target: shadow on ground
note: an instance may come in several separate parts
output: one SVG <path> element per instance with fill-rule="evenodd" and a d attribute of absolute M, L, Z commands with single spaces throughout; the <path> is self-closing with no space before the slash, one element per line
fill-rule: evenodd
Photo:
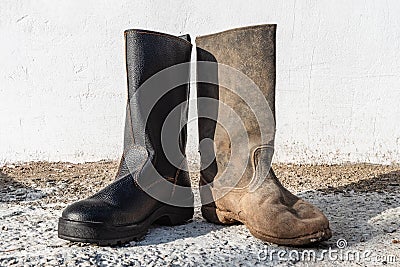
<path fill-rule="evenodd" d="M 298 194 L 317 206 L 326 214 L 330 221 L 334 236 L 329 241 L 319 244 L 316 248 L 329 246 L 335 247 L 336 241 L 342 238 L 347 240 L 349 245 L 367 242 L 377 236 L 400 232 L 400 216 L 395 219 L 400 206 L 400 170 L 395 170 L 362 180 L 365 175 L 358 175 L 358 181 L 344 185 L 334 187 L 330 186 L 320 189 L 302 192 Z M 56 177 L 65 177 L 65 183 L 70 190 L 62 189 L 57 194 L 66 199 L 78 195 L 79 187 L 86 188 L 85 195 L 89 189 L 95 191 L 111 180 L 110 170 L 115 164 L 102 164 L 99 168 L 94 162 L 90 168 L 85 165 L 72 165 L 63 169 L 59 165 L 43 174 L 31 173 L 30 177 L 48 177 L 48 172 Z M 218 236 L 221 231 L 230 233 L 230 229 L 239 229 L 208 223 L 203 219 L 197 210 L 194 220 L 184 225 L 171 227 L 163 226 L 153 226 L 143 240 L 132 244 L 131 246 L 141 246 L 154 245 L 173 242 L 177 240 L 194 238 L 211 234 Z M 16 202 L 37 199 L 31 196 L 45 194 L 24 180 L 22 176 L 17 178 L 9 175 L 0 167 L 0 202 Z M 78 173 L 80 177 L 86 177 L 90 173 L 91 188 L 81 179 L 74 178 Z M 46 183 L 42 182 L 41 188 L 46 188 Z M 61 176 L 59 169 L 63 170 Z M 54 183 L 55 188 L 59 184 Z M 312 177 L 314 173 L 309 175 Z"/>
<path fill-rule="evenodd" d="M 337 239 L 345 239 L 349 245 L 366 242 L 371 239 L 380 235 L 390 234 L 400 232 L 400 200 L 398 197 L 400 193 L 400 171 L 393 171 L 365 180 L 361 180 L 347 185 L 336 187 L 329 187 L 325 189 L 319 189 L 316 191 L 308 191 L 298 194 L 316 205 L 324 212 L 330 221 L 331 228 L 333 232 L 333 237 L 328 241 L 318 246 L 328 246 L 335 247 Z"/>
<path fill-rule="evenodd" d="M 400 231 L 400 219 L 395 222 L 393 220 L 397 208 L 400 207 L 400 199 L 396 199 L 400 192 L 400 171 L 393 171 L 375 177 L 348 184 L 344 186 L 332 187 L 299 193 L 299 196 L 303 197 L 320 208 L 330 220 L 331 227 L 334 236 L 329 241 L 316 244 L 310 247 L 319 248 L 336 247 L 336 241 L 339 239 L 345 239 L 350 245 L 365 242 L 379 235 L 396 231 Z M 192 222 L 179 226 L 170 227 L 154 225 L 144 239 L 132 245 L 139 246 L 155 245 L 172 242 L 180 239 L 193 238 L 205 235 L 211 232 L 217 232 L 229 226 L 224 226 L 212 224 L 205 221 L 200 216 L 194 218 Z M 378 217 L 380 222 L 376 223 Z"/>
<path fill-rule="evenodd" d="M 137 246 L 142 246 L 155 245 L 172 242 L 176 240 L 184 239 L 189 238 L 194 238 L 205 235 L 212 232 L 216 232 L 219 230 L 224 228 L 226 226 L 212 224 L 205 221 L 199 218 L 194 218 L 193 220 L 186 224 L 171 227 L 167 226 L 159 226 L 155 225 L 150 229 L 148 234 L 141 240 L 134 245 Z"/>
<path fill-rule="evenodd" d="M 45 195 L 41 190 L 35 189 L 16 180 L 5 173 L 0 169 L 0 202 L 14 202 L 32 200 L 41 198 Z"/>
<path fill-rule="evenodd" d="M 381 174 L 369 179 L 361 180 L 351 183 L 347 185 L 335 187 L 330 187 L 323 189 L 319 189 L 318 191 L 326 193 L 350 193 L 348 192 L 361 193 L 376 192 L 380 193 L 389 192 L 400 192 L 400 170 L 395 170 L 397 171 L 392 171 L 388 173 Z"/>

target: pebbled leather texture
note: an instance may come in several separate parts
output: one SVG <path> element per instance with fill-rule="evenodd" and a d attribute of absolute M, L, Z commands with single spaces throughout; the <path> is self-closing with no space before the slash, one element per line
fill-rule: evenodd
<path fill-rule="evenodd" d="M 170 127 L 180 129 L 179 135 L 170 137 L 177 140 L 177 145 L 169 148 L 171 154 L 185 153 L 186 141 L 186 127 L 181 128 L 187 122 L 187 103 L 189 92 L 189 65 L 183 68 L 178 76 L 168 75 L 155 86 L 140 90 L 141 86 L 157 73 L 178 64 L 190 62 L 191 51 L 190 36 L 186 35 L 179 37 L 151 31 L 133 29 L 125 31 L 126 55 L 126 65 L 128 88 L 128 94 L 124 138 L 124 150 L 115 181 L 94 195 L 68 206 L 62 213 L 62 218 L 70 221 L 101 223 L 108 225 L 130 225 L 144 221 L 161 207 L 168 205 L 150 196 L 136 182 L 143 178 L 142 174 L 146 173 L 145 167 L 153 165 L 157 172 L 173 186 L 165 189 L 160 188 L 161 193 L 165 195 L 167 199 L 174 197 L 174 190 L 169 190 L 175 185 L 190 187 L 189 175 L 185 169 L 186 163 L 185 156 L 178 167 L 172 164 L 167 158 L 161 145 L 161 129 L 168 114 L 182 103 L 177 114 L 170 123 Z M 177 79 L 185 82 L 164 94 L 163 82 L 168 83 Z M 149 101 L 155 97 L 159 99 L 149 113 L 147 120 L 142 116 L 150 108 Z M 191 192 L 181 201 L 187 206 L 193 203 L 193 196 Z M 188 219 L 182 217 L 182 222 Z"/>
<path fill-rule="evenodd" d="M 275 65 L 276 55 L 276 25 L 258 25 L 235 29 L 196 38 L 198 60 L 197 75 L 200 81 L 205 77 L 212 77 L 217 81 L 217 85 L 198 82 L 198 96 L 211 98 L 218 101 L 207 105 L 198 104 L 200 153 L 201 159 L 200 186 L 213 183 L 211 187 L 200 188 L 202 203 L 202 214 L 208 221 L 221 224 L 244 223 L 253 235 L 265 241 L 285 245 L 302 245 L 325 240 L 331 237 L 328 220 L 318 208 L 290 193 L 277 179 L 271 167 L 275 129 L 275 93 L 276 69 Z M 257 121 L 256 117 L 267 110 L 261 110 L 257 103 L 262 97 L 269 104 L 273 120 Z M 221 65 L 213 69 L 202 67 L 202 61 L 226 65 L 240 72 L 225 71 Z M 266 130 L 273 134 L 267 143 L 263 143 L 260 130 Z M 257 86 L 258 90 L 243 81 L 239 73 L 244 74 Z M 245 91 L 247 102 L 235 92 Z M 232 116 L 236 113 L 245 127 L 238 127 L 240 122 Z M 234 152 L 233 147 L 238 144 L 242 147 Z M 228 184 L 233 189 L 228 192 L 224 191 Z M 225 105 L 229 106 L 233 111 L 223 110 Z M 224 176 L 224 171 L 230 171 L 232 175 Z M 242 162 L 247 162 L 242 169 L 238 168 Z M 211 120 L 219 121 L 223 120 L 224 126 Z M 206 113 L 211 119 L 201 118 Z M 209 138 L 213 142 L 203 142 Z M 230 88 L 226 88 L 225 84 L 229 84 Z M 252 186 L 254 181 L 257 186 Z M 227 133 L 226 129 L 232 130 Z M 212 158 L 212 163 L 208 165 Z"/>
<path fill-rule="evenodd" d="M 66 208 L 62 214 L 62 218 L 74 221 L 89 222 L 101 222 L 113 225 L 124 225 L 143 221 L 148 215 L 149 211 L 153 211 L 160 207 L 161 203 L 150 197 L 143 191 L 138 186 L 134 186 L 134 181 L 131 175 L 126 176 L 117 180 L 94 195 L 86 199 L 74 203 Z"/>
<path fill-rule="evenodd" d="M 129 169 L 139 164 L 143 164 L 145 160 L 142 155 L 137 155 L 136 150 L 136 146 L 145 147 L 147 151 L 154 154 L 154 160 L 158 162 L 156 168 L 163 175 L 171 177 L 175 176 L 176 168 L 169 163 L 162 149 L 157 150 L 154 148 L 161 148 L 161 128 L 168 114 L 178 105 L 188 100 L 189 94 L 188 84 L 177 87 L 170 91 L 158 101 L 151 111 L 146 123 L 141 116 L 148 107 L 144 104 L 148 102 L 153 105 L 152 101 L 147 101 L 155 96 L 160 96 L 163 92 L 163 88 L 153 88 L 149 91 L 142 89 L 140 93 L 137 93 L 137 89 L 147 80 L 154 75 L 167 68 L 179 64 L 189 62 L 191 53 L 191 44 L 187 41 L 188 37 L 184 36 L 181 38 L 148 31 L 132 30 L 125 31 L 126 47 L 126 53 L 128 85 L 129 89 L 128 94 L 127 113 L 125 126 L 124 147 L 124 153 L 121 160 L 120 169 L 117 174 L 117 178 L 121 177 L 130 172 Z M 175 123 L 172 127 L 178 128 L 185 124 L 187 119 L 187 103 L 184 107 L 182 116 Z M 181 137 L 180 149 L 183 153 L 186 146 L 186 138 Z M 187 76 L 182 78 L 189 82 L 189 68 L 187 68 Z M 180 135 L 186 136 L 185 127 Z M 178 151 L 175 153 L 171 150 L 171 154 L 177 154 Z M 179 77 L 168 77 L 174 79 Z"/>

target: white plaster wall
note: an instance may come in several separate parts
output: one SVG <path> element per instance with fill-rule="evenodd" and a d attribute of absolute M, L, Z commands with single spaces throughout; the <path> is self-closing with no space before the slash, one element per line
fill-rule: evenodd
<path fill-rule="evenodd" d="M 277 133 L 275 162 L 332 163 L 355 162 L 389 163 L 400 162 L 400 18 L 400 1 L 330 1 L 231 1 L 165 1 L 45 0 L 1 0 L 0 5 L 0 163 L 39 160 L 79 162 L 118 158 L 122 149 L 123 128 L 126 88 L 123 29 L 132 28 L 143 28 L 175 34 L 191 33 L 192 37 L 242 26 L 265 23 L 277 23 Z M 196 151 L 194 124 L 190 127 L 192 138 L 189 149 Z"/>

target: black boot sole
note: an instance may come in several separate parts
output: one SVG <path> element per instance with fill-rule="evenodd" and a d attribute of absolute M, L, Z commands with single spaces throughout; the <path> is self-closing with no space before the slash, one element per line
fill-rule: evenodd
<path fill-rule="evenodd" d="M 192 219 L 194 213 L 194 209 L 189 207 L 175 207 L 166 205 L 153 212 L 148 218 L 141 222 L 127 225 L 111 225 L 100 222 L 87 222 L 75 221 L 62 218 L 59 218 L 58 229 L 58 237 L 67 240 L 75 242 L 94 243 L 100 246 L 108 246 L 121 245 L 131 241 L 136 241 L 142 238 L 147 232 L 150 226 L 154 223 L 171 226 L 182 224 Z"/>

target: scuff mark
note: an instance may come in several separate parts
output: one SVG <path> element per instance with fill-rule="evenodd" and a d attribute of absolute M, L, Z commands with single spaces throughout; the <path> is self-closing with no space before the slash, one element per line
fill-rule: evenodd
<path fill-rule="evenodd" d="M 292 40 L 294 36 L 294 32 L 296 17 L 296 12 L 295 14 L 296 10 L 296 0 L 294 0 L 293 13 L 293 18 L 292 31 L 291 38 Z"/>
<path fill-rule="evenodd" d="M 189 13 L 186 13 L 182 26 L 182 29 L 186 29 L 187 24 L 190 16 L 192 15 L 188 12 Z M 182 30 L 180 33 L 182 34 Z"/>
<path fill-rule="evenodd" d="M 311 83 L 313 67 L 314 60 L 315 50 L 316 47 L 314 46 L 312 51 L 312 55 L 310 64 L 309 75 L 308 89 L 307 106 L 309 112 L 311 109 L 310 100 L 311 102 Z M 312 132 L 310 128 L 310 123 L 307 123 L 307 129 L 308 127 L 307 135 L 307 139 L 309 142 L 310 137 L 310 133 Z"/>
<path fill-rule="evenodd" d="M 78 68 L 80 69 L 75 70 L 75 74 L 77 74 L 85 70 L 85 68 L 81 66 L 81 67 Z"/>
<path fill-rule="evenodd" d="M 314 61 L 315 49 L 316 47 L 314 46 L 312 51 L 312 55 L 311 60 L 309 71 L 309 89 L 311 85 L 312 72 L 313 70 Z"/>
<path fill-rule="evenodd" d="M 20 22 L 21 21 L 30 15 L 25 15 L 23 16 L 17 20 L 16 19 L 16 23 Z"/>

